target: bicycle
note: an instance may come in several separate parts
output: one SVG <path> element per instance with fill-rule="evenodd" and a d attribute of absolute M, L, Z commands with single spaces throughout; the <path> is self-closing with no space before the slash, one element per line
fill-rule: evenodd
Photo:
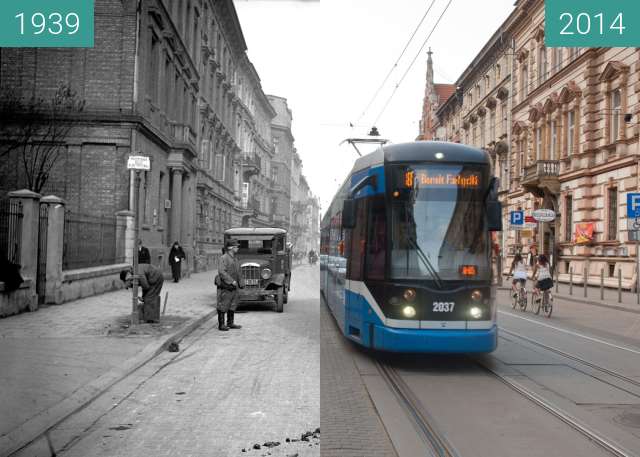
<path fill-rule="evenodd" d="M 532 298 L 533 306 L 535 306 L 535 314 L 538 315 L 542 309 L 544 315 L 548 318 L 551 316 L 553 308 L 553 296 L 551 293 L 550 288 L 546 290 L 542 291 L 542 297 L 540 297 L 540 291 L 534 291 L 532 294 Z"/>
<path fill-rule="evenodd" d="M 512 308 L 515 309 L 519 306 L 521 311 L 525 312 L 528 304 L 527 299 L 527 294 L 525 286 L 523 282 L 519 282 L 519 285 L 516 296 L 512 298 L 513 302 L 512 303 Z"/>

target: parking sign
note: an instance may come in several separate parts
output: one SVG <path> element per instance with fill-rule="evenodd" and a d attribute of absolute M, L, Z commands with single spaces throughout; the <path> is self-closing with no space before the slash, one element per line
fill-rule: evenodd
<path fill-rule="evenodd" d="M 510 224 L 520 226 L 524 225 L 524 213 L 523 209 L 518 211 L 511 211 L 510 214 Z"/>
<path fill-rule="evenodd" d="M 640 193 L 627 193 L 627 218 L 636 218 L 640 217 Z"/>

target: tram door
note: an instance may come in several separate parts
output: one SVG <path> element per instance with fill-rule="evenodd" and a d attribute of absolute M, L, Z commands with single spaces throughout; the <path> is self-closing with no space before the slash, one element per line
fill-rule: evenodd
<path fill-rule="evenodd" d="M 348 246 L 349 251 L 347 255 L 348 261 L 346 290 L 346 308 L 347 332 L 352 336 L 357 337 L 361 337 L 364 310 L 363 305 L 363 298 L 361 294 L 363 286 L 365 257 L 366 247 L 367 221 L 367 199 L 358 199 L 356 210 L 356 224 L 349 235 Z"/>

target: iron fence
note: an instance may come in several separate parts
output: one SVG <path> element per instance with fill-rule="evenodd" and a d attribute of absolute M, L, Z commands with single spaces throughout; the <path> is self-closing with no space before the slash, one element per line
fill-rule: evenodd
<path fill-rule="evenodd" d="M 93 267 L 124 262 L 124 258 L 117 257 L 116 246 L 116 238 L 117 226 L 116 217 L 91 215 L 65 212 L 63 260 L 63 270 Z"/>
<path fill-rule="evenodd" d="M 22 203 L 18 201 L 0 200 L 0 254 L 6 254 L 8 260 L 13 263 L 20 264 L 21 239 L 23 212 Z"/>

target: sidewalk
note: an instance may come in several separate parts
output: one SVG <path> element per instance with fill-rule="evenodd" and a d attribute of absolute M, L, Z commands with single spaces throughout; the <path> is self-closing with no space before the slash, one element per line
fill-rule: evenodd
<path fill-rule="evenodd" d="M 601 306 L 640 314 L 640 305 L 637 304 L 637 294 L 623 290 L 621 294 L 621 302 L 618 301 L 618 290 L 604 287 L 604 298 L 602 301 L 600 287 L 588 286 L 586 298 L 584 292 L 584 287 L 581 285 L 574 285 L 571 293 L 569 284 L 565 283 L 556 283 L 552 290 L 555 299 L 584 303 L 596 306 Z M 504 277 L 502 286 L 499 289 L 509 289 L 511 284 L 511 279 Z M 533 283 L 528 279 L 526 288 L 530 289 Z"/>
<path fill-rule="evenodd" d="M 74 301 L 58 306 L 44 307 L 33 313 L 25 313 L 0 320 L 0 386 L 0 456 L 8 455 L 35 439 L 73 412 L 81 408 L 108 388 L 163 350 L 170 340 L 178 340 L 215 313 L 215 289 L 213 285 L 214 270 L 193 275 L 176 283 L 165 281 L 162 292 L 162 305 L 169 292 L 166 313 L 159 324 L 142 324 L 133 331 L 128 326 L 132 306 L 131 290 L 121 290 Z"/>

